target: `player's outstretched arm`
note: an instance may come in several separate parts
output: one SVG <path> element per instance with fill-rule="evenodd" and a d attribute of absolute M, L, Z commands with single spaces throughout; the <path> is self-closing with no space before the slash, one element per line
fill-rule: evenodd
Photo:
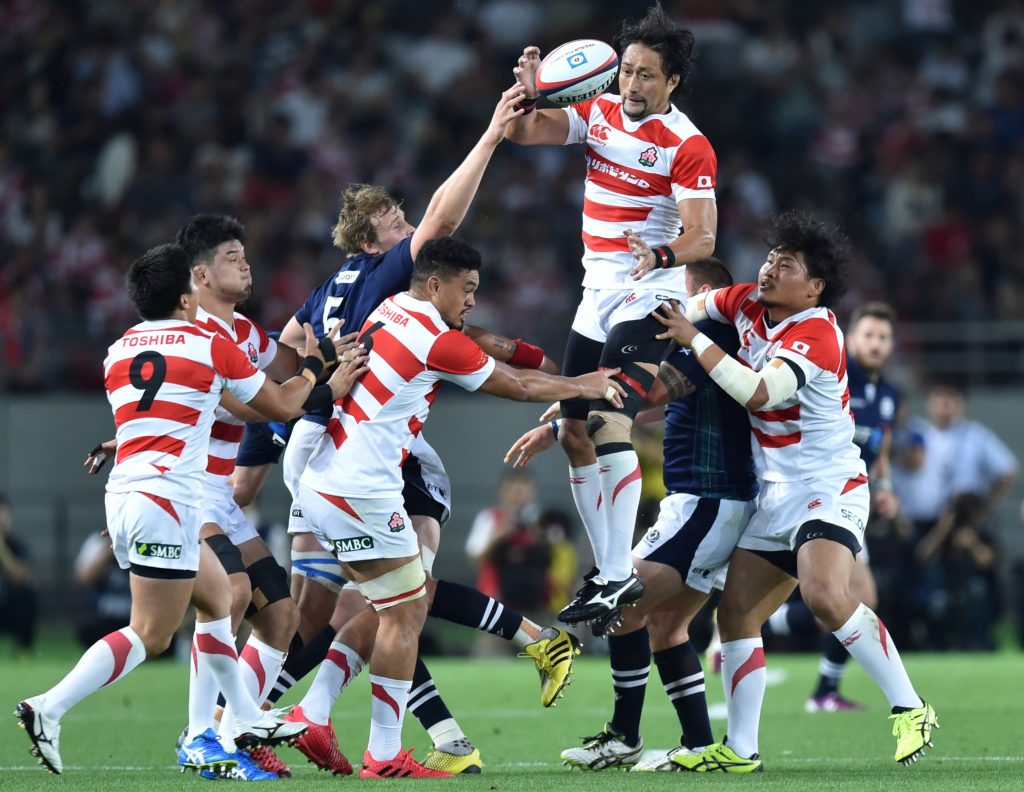
<path fill-rule="evenodd" d="M 495 369 L 479 390 L 499 397 L 520 401 L 548 401 L 578 398 L 593 400 L 605 399 L 620 408 L 626 391 L 612 378 L 620 369 L 609 369 L 570 378 L 547 374 L 541 371 L 516 369 L 497 361 Z"/>
<path fill-rule="evenodd" d="M 554 446 L 557 440 L 552 421 L 541 426 L 536 427 L 523 434 L 510 448 L 505 455 L 503 460 L 505 464 L 511 463 L 513 468 L 524 468 L 534 456 Z"/>
<path fill-rule="evenodd" d="M 673 340 L 680 345 L 692 349 L 697 360 L 714 381 L 738 403 L 753 411 L 775 406 L 789 398 L 796 392 L 800 384 L 792 368 L 783 360 L 778 358 L 760 371 L 755 372 L 730 356 L 692 324 L 674 301 L 663 305 L 652 314 L 667 329 L 655 337 L 665 340 Z"/>
<path fill-rule="evenodd" d="M 475 196 L 487 166 L 495 149 L 504 138 L 508 123 L 523 112 L 514 106 L 524 97 L 524 88 L 517 84 L 504 92 L 496 106 L 489 124 L 483 135 L 464 160 L 448 178 L 435 192 L 420 223 L 413 234 L 410 246 L 410 255 L 415 260 L 422 245 L 429 240 L 450 235 L 458 228 Z"/>
<path fill-rule="evenodd" d="M 569 132 L 569 119 L 564 111 L 551 109 L 541 110 L 533 110 L 539 95 L 536 85 L 536 75 L 541 61 L 539 48 L 535 46 L 526 46 L 513 71 L 518 83 L 524 87 L 525 92 L 524 113 L 508 124 L 507 137 L 520 145 L 535 145 L 539 144 L 562 145 L 566 143 Z"/>
<path fill-rule="evenodd" d="M 537 369 L 552 374 L 559 374 L 560 367 L 544 353 L 543 349 L 520 339 L 511 339 L 472 325 L 465 325 L 464 332 L 472 339 L 489 355 L 497 360 L 520 368 Z"/>

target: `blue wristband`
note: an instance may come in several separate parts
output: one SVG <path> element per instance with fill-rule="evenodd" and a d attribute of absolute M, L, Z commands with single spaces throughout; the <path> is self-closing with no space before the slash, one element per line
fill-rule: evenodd
<path fill-rule="evenodd" d="M 559 422 L 557 419 L 549 422 L 554 434 L 555 439 L 558 440 L 559 430 Z"/>

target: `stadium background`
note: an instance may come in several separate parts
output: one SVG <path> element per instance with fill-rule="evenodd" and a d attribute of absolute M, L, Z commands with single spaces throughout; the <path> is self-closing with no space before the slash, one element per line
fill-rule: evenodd
<path fill-rule="evenodd" d="M 102 526 L 101 484 L 78 467 L 85 451 L 112 430 L 99 379 L 105 346 L 134 320 L 120 283 L 124 268 L 146 247 L 166 240 L 193 210 L 232 212 L 246 224 L 256 291 L 246 309 L 270 328 L 279 327 L 340 258 L 328 242 L 341 188 L 349 181 L 380 183 L 405 200 L 409 218 L 419 218 L 431 194 L 478 138 L 525 42 L 549 47 L 580 35 L 611 40 L 617 19 L 641 14 L 647 3 L 519 0 L 277 3 L 266 0 L 143 2 L 13 0 L 0 6 L 0 484 L 12 501 L 16 532 L 29 543 L 49 618 L 60 618 L 73 591 L 66 572 L 83 535 Z M 893 373 L 918 413 L 922 384 L 934 377 L 970 385 L 970 409 L 1024 458 L 1019 412 L 1024 356 L 1024 257 L 1020 253 L 1024 199 L 1024 16 L 1021 3 L 907 0 L 722 2 L 696 0 L 664 4 L 697 35 L 699 57 L 683 105 L 720 156 L 718 252 L 739 281 L 751 277 L 763 258 L 758 221 L 775 208 L 806 207 L 845 226 L 855 245 L 852 288 L 839 313 L 870 297 L 892 301 L 901 316 Z M 486 266 L 475 323 L 541 343 L 557 359 L 578 297 L 583 166 L 578 149 L 524 149 L 504 142 L 459 233 L 484 251 Z M 451 471 L 457 504 L 438 570 L 457 579 L 472 579 L 461 545 L 473 513 L 493 501 L 501 454 L 539 411 L 449 392 L 426 429 Z M 998 517 L 1004 575 L 1022 554 L 1019 483 Z M 568 506 L 562 460 L 552 454 L 537 471 L 543 500 Z M 272 479 L 263 511 L 285 515 L 283 488 Z"/>

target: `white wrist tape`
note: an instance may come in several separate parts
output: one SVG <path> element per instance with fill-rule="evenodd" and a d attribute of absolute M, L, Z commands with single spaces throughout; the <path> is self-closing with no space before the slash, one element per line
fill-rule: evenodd
<path fill-rule="evenodd" d="M 713 345 L 713 341 L 703 333 L 698 333 L 691 341 L 689 345 L 694 354 L 698 356 L 711 346 Z"/>

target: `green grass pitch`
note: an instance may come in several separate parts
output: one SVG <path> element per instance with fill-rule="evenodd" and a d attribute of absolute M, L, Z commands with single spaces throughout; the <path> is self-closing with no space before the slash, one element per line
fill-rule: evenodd
<path fill-rule="evenodd" d="M 318 774 L 295 749 L 283 748 L 278 753 L 294 770 L 293 778 L 272 783 L 293 790 L 327 789 L 341 784 L 377 786 L 407 783 L 479 790 L 641 790 L 707 786 L 819 792 L 823 790 L 1024 790 L 1024 695 L 1020 680 L 1024 665 L 1021 654 L 908 656 L 906 662 L 920 691 L 936 706 L 942 726 L 927 757 L 908 769 L 892 761 L 894 745 L 883 697 L 859 668 L 850 667 L 843 692 L 870 705 L 864 713 L 805 714 L 802 706 L 815 678 L 817 659 L 811 656 L 769 656 L 770 681 L 761 726 L 761 746 L 766 772 L 751 776 L 696 776 L 677 774 L 626 774 L 620 771 L 584 772 L 561 767 L 558 751 L 577 743 L 579 736 L 596 733 L 610 714 L 610 693 L 606 658 L 584 656 L 578 663 L 574 683 L 554 710 L 541 709 L 535 672 L 528 661 L 511 659 L 433 659 L 430 663 L 437 683 L 466 732 L 481 750 L 485 765 L 483 775 L 436 781 L 362 781 Z M 60 778 L 43 773 L 28 752 L 28 739 L 8 714 L 0 722 L 0 789 L 129 790 L 176 790 L 228 784 L 179 774 L 173 759 L 174 740 L 186 720 L 186 666 L 165 661 L 145 664 L 120 683 L 87 699 L 64 718 L 61 745 L 66 771 Z M 64 651 L 56 657 L 43 652 L 40 660 L 0 662 L 0 704 L 10 713 L 19 699 L 46 689 L 68 669 L 75 658 Z M 342 696 L 333 718 L 345 753 L 356 764 L 366 744 L 369 699 L 365 675 Z M 678 738 L 677 722 L 652 669 L 642 732 L 648 748 L 669 748 Z M 430 741 L 412 717 L 406 720 L 405 741 L 422 758 Z M 714 715 L 723 708 L 720 679 L 709 675 L 708 692 Z M 724 720 L 715 720 L 716 737 L 724 730 Z M 283 703 L 296 703 L 300 697 L 295 691 Z"/>

